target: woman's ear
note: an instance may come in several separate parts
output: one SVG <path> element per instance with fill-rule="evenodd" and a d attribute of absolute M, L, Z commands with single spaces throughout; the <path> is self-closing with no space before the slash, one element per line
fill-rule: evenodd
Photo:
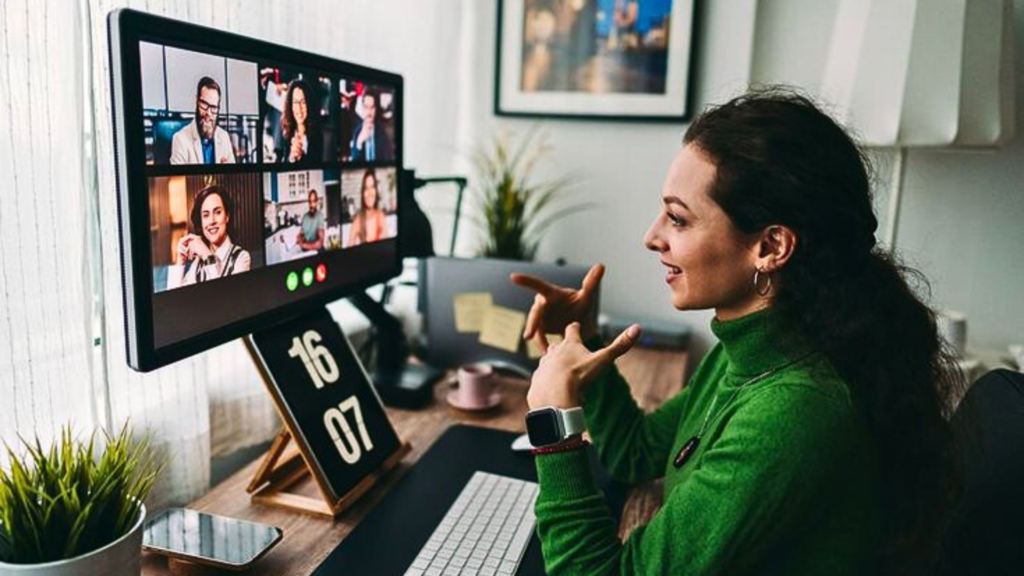
<path fill-rule="evenodd" d="M 767 272 L 773 272 L 783 267 L 792 256 L 798 243 L 798 238 L 794 230 L 785 225 L 772 225 L 765 228 L 758 243 L 757 269 Z"/>

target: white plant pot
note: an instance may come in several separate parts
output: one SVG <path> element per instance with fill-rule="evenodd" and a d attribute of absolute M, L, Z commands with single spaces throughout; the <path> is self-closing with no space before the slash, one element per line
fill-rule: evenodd
<path fill-rule="evenodd" d="M 40 564 L 8 564 L 0 561 L 0 576 L 139 576 L 141 569 L 141 558 L 143 526 L 146 515 L 145 505 L 140 505 L 139 519 L 129 532 L 117 540 L 101 548 L 74 558 Z"/>

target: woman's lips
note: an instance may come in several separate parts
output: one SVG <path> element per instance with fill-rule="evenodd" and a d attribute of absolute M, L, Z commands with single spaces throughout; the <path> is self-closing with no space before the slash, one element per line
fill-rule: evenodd
<path fill-rule="evenodd" d="M 666 282 L 670 284 L 677 279 L 682 275 L 682 270 L 678 267 L 670 264 L 666 262 L 662 261 L 662 264 L 668 268 L 668 272 L 666 274 Z"/>

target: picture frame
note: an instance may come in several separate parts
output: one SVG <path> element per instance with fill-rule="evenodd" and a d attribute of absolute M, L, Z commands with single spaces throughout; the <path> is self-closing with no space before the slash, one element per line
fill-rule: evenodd
<path fill-rule="evenodd" d="M 498 0 L 494 111 L 497 116 L 626 121 L 681 122 L 690 119 L 692 105 L 694 38 L 696 34 L 697 0 Z"/>

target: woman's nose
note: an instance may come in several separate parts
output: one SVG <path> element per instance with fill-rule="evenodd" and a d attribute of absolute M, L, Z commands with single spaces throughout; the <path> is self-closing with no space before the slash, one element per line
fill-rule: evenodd
<path fill-rule="evenodd" d="M 660 253 L 667 250 L 667 245 L 659 236 L 657 232 L 657 221 L 655 221 L 647 231 L 644 237 L 644 244 L 647 249 Z"/>

